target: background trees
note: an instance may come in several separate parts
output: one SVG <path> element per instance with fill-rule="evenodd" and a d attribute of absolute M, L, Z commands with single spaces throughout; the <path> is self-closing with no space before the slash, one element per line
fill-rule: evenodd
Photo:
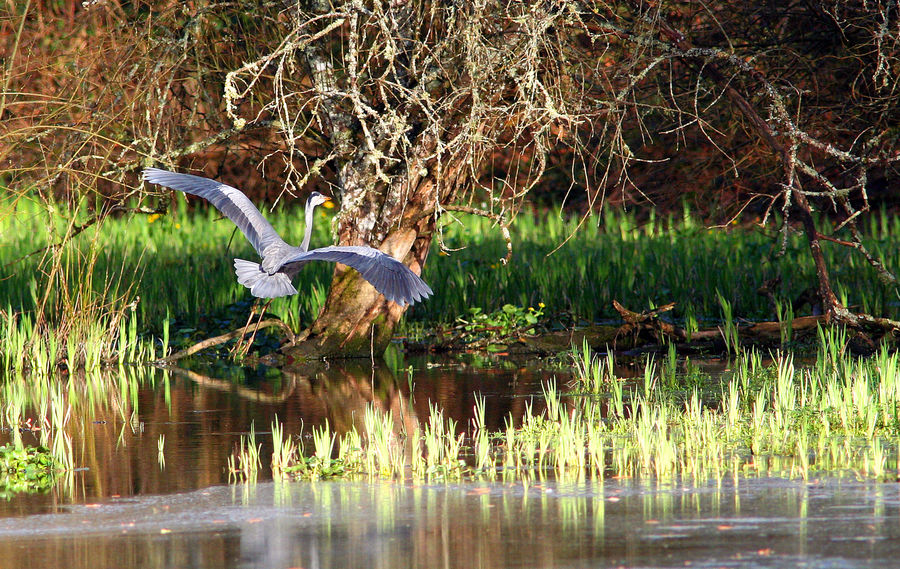
<path fill-rule="evenodd" d="M 311 186 L 338 196 L 342 206 L 335 231 L 341 244 L 369 243 L 420 269 L 439 230 L 438 218 L 462 210 L 493 217 L 502 226 L 512 221 L 528 194 L 590 211 L 610 203 L 670 207 L 686 201 L 710 222 L 747 221 L 805 233 L 816 265 L 821 306 L 831 318 L 852 322 L 859 319 L 837 302 L 821 252 L 823 246 L 847 246 L 866 257 L 893 283 L 895 277 L 864 249 L 858 223 L 875 202 L 891 202 L 897 164 L 898 8 L 894 2 L 614 2 L 411 1 L 310 1 L 183 4 L 97 2 L 85 9 L 69 3 L 21 6 L 2 21 L 8 59 L 0 115 L 4 118 L 0 153 L 11 189 L 31 188 L 69 200 L 93 191 L 102 193 L 97 220 L 139 198 L 153 212 L 154 202 L 133 176 L 140 167 L 157 162 L 202 170 L 246 189 L 281 188 L 270 200 L 289 199 Z M 337 268 L 325 308 L 304 337 L 310 350 L 362 352 L 385 345 L 402 309 L 386 304 L 352 272 Z M 823 236 L 818 211 L 837 220 L 837 231 Z"/>

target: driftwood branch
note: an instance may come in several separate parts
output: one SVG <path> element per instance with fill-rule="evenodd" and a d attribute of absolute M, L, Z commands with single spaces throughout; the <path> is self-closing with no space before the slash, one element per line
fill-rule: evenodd
<path fill-rule="evenodd" d="M 205 349 L 215 346 L 223 344 L 233 339 L 247 335 L 251 330 L 248 328 L 242 328 L 228 333 L 201 341 L 185 349 L 166 357 L 161 358 L 153 362 L 156 365 L 165 365 L 171 362 L 179 360 L 197 353 Z M 270 319 L 258 323 L 254 326 L 256 330 L 273 326 L 281 328 L 284 331 L 290 342 L 294 342 L 294 335 L 292 330 L 283 321 L 275 319 Z"/>

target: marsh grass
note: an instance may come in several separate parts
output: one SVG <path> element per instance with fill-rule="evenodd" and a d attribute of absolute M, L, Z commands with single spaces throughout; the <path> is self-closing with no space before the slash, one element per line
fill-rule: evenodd
<path fill-rule="evenodd" d="M 645 310 L 674 300 L 677 304 L 671 316 L 693 330 L 722 323 L 722 299 L 729 304 L 732 319 L 773 320 L 777 317 L 770 300 L 756 292 L 760 285 L 778 275 L 785 277 L 773 294 L 787 307 L 808 287 L 816 284 L 814 270 L 801 234 L 790 234 L 784 256 L 778 256 L 781 244 L 778 238 L 753 225 L 710 229 L 698 224 L 687 210 L 682 215 L 639 221 L 633 216 L 608 208 L 601 217 L 590 218 L 576 232 L 577 218 L 562 219 L 552 210 L 519 215 L 511 227 L 513 258 L 507 266 L 499 262 L 506 248 L 498 230 L 485 219 L 461 217 L 461 224 L 448 225 L 443 237 L 450 254 L 441 255 L 434 249 L 426 264 L 425 279 L 440 284 L 439 294 L 415 309 L 410 318 L 441 322 L 477 307 L 490 314 L 507 303 L 522 307 L 545 305 L 544 313 L 592 321 L 618 317 L 611 304 L 614 298 L 631 310 Z M 896 290 L 881 283 L 875 271 L 863 260 L 837 246 L 826 246 L 824 250 L 840 296 L 857 310 L 894 317 L 898 316 Z M 900 220 L 883 212 L 872 217 L 866 230 L 866 246 L 876 250 L 891 271 L 900 269 L 900 249 L 891 243 L 900 235 Z"/>
<path fill-rule="evenodd" d="M 810 365 L 797 365 L 792 354 L 777 352 L 765 356 L 752 349 L 740 349 L 728 370 L 717 376 L 705 374 L 671 351 L 661 363 L 648 357 L 634 378 L 617 377 L 612 356 L 593 354 L 586 346 L 573 350 L 574 379 L 567 393 L 552 378 L 545 383 L 537 402 L 527 402 L 524 415 L 518 420 L 508 417 L 504 428 L 492 432 L 485 427 L 486 402 L 477 396 L 470 425 L 458 426 L 433 405 L 419 427 L 407 435 L 398 434 L 393 414 L 367 408 L 363 428 L 338 436 L 326 426 L 314 433 L 313 452 L 305 459 L 302 452 L 294 458 L 300 463 L 341 464 L 340 469 L 302 468 L 292 471 L 297 477 L 354 476 L 423 480 L 502 479 L 552 476 L 568 479 L 618 477 L 713 480 L 745 476 L 778 476 L 808 478 L 821 474 L 863 476 L 892 480 L 900 474 L 897 446 L 900 430 L 900 355 L 884 350 L 866 360 L 847 354 L 845 333 L 822 331 L 818 360 Z"/>
<path fill-rule="evenodd" d="M 252 298 L 234 279 L 231 262 L 234 257 L 254 258 L 255 252 L 229 221 L 221 219 L 209 208 L 195 215 L 182 208 L 168 215 L 144 215 L 109 217 L 73 235 L 72 227 L 94 215 L 86 204 L 50 207 L 39 200 L 20 196 L 0 202 L 0 234 L 5 238 L 0 250 L 0 266 L 10 268 L 0 288 L 0 351 L 4 368 L 45 373 L 62 364 L 70 369 L 91 369 L 129 362 L 145 362 L 167 353 L 171 343 L 185 344 L 243 325 Z M 298 319 L 317 312 L 323 303 L 330 274 L 328 265 L 310 266 L 303 294 L 273 301 L 272 311 L 298 330 L 303 324 Z M 299 241 L 303 225 L 300 216 L 275 214 L 271 216 L 277 229 L 290 240 Z M 316 239 L 327 241 L 328 221 L 319 219 Z"/>
<path fill-rule="evenodd" d="M 522 215 L 513 227 L 514 257 L 509 266 L 498 263 L 504 244 L 497 231 L 480 218 L 465 218 L 463 226 L 450 225 L 444 233 L 448 247 L 466 246 L 461 250 L 443 256 L 436 243 L 423 274 L 430 283 L 441 283 L 438 294 L 407 312 L 407 322 L 451 322 L 475 308 L 486 314 L 503 312 L 505 306 L 542 309 L 547 314 L 569 314 L 573 319 L 590 321 L 617 316 L 611 305 L 613 298 L 639 310 L 671 299 L 680 302 L 674 314 L 679 320 L 691 316 L 706 325 L 720 320 L 716 291 L 727 290 L 733 315 L 745 318 L 775 318 L 767 299 L 755 293 L 760 281 L 748 277 L 748 267 L 759 267 L 760 279 L 786 270 L 793 278 L 779 292 L 779 297 L 794 298 L 815 281 L 802 240 L 796 238 L 785 257 L 774 259 L 778 244 L 759 232 L 738 230 L 728 232 L 705 230 L 688 221 L 657 222 L 652 227 L 640 226 L 628 215 L 606 215 L 603 220 L 592 219 L 554 254 L 548 255 L 575 227 L 575 222 L 551 216 L 541 221 Z M 254 254 L 237 234 L 231 252 L 223 246 L 202 256 L 209 260 L 190 269 L 204 287 L 181 282 L 175 291 L 165 272 L 141 283 L 140 292 L 147 299 L 161 293 L 176 314 L 215 314 L 217 308 L 249 296 L 233 279 L 231 257 Z M 830 248 L 837 256 L 832 259 L 836 282 L 864 297 L 849 296 L 849 301 L 876 314 L 894 315 L 898 311 L 891 288 L 879 285 L 873 270 Z M 332 267 L 312 264 L 298 276 L 297 287 L 305 293 L 273 302 L 272 310 L 296 329 L 310 322 L 324 302 Z M 218 239 L 210 228 L 217 223 L 208 215 L 183 218 L 181 222 L 196 224 L 185 235 L 207 235 L 197 244 L 183 243 L 184 258 L 194 258 L 198 248 L 204 252 L 215 243 L 227 242 L 230 227 Z M 879 233 L 881 225 L 872 225 L 873 246 L 890 267 L 900 267 L 899 248 L 890 248 L 891 235 L 900 235 L 900 224 L 893 233 Z M 286 210 L 270 217 L 289 240 L 298 240 L 302 225 L 298 211 Z M 319 219 L 313 243 L 330 243 L 329 223 Z M 162 313 L 139 312 L 146 322 L 160 322 Z M 144 306 L 166 306 L 165 302 L 155 301 Z M 209 286 L 214 294 L 203 294 Z"/>
<path fill-rule="evenodd" d="M 587 442 L 587 449 L 605 448 L 605 460 L 594 459 L 589 475 L 664 476 L 719 477 L 729 473 L 769 475 L 775 468 L 805 478 L 816 472 L 850 471 L 881 478 L 897 473 L 898 405 L 900 401 L 898 355 L 884 349 L 870 359 L 852 357 L 847 350 L 847 335 L 838 329 L 822 329 L 817 360 L 812 366 L 795 366 L 793 355 L 779 352 L 770 354 L 772 361 L 765 365 L 759 351 L 741 350 L 733 367 L 718 379 L 718 389 L 703 388 L 717 383 L 708 379 L 692 386 L 686 381 L 680 391 L 673 383 L 660 381 L 661 387 L 647 388 L 653 360 L 646 360 L 644 377 L 635 382 L 604 374 L 601 385 L 609 386 L 606 399 L 582 397 L 570 400 L 568 413 L 573 417 L 605 417 L 597 423 L 587 422 L 583 428 L 601 439 Z M 583 348 L 576 351 L 576 384 L 595 391 L 601 356 L 588 356 Z M 563 421 L 549 421 L 545 425 L 564 436 L 544 437 L 550 440 L 572 440 L 572 428 Z M 547 389 L 545 399 L 556 393 Z"/>
<path fill-rule="evenodd" d="M 153 345 L 139 338 L 135 297 L 139 274 L 137 264 L 129 267 L 111 257 L 107 247 L 106 224 L 97 221 L 96 211 L 84 200 L 68 209 L 63 205 L 25 197 L 9 192 L 0 199 L 0 235 L 4 236 L 0 250 L 0 263 L 5 269 L 0 290 L 0 348 L 6 369 L 48 374 L 62 364 L 69 369 L 95 369 L 124 361 L 152 358 Z"/>
<path fill-rule="evenodd" d="M 729 354 L 738 353 L 740 349 L 740 342 L 737 323 L 735 321 L 731 303 L 722 296 L 720 292 L 716 289 L 716 297 L 722 310 L 722 323 L 720 327 L 720 331 L 723 337 L 726 348 Z"/>
<path fill-rule="evenodd" d="M 262 465 L 260 454 L 261 450 L 261 444 L 257 443 L 255 428 L 251 423 L 251 429 L 249 434 L 240 436 L 238 448 L 228 457 L 227 471 L 231 482 L 254 483 L 258 480 L 259 470 Z"/>
<path fill-rule="evenodd" d="M 290 436 L 285 436 L 283 425 L 276 415 L 271 425 L 271 429 L 273 444 L 273 452 L 271 462 L 271 467 L 273 479 L 278 480 L 284 480 L 287 476 L 287 470 L 291 464 L 297 460 L 297 448 Z"/>

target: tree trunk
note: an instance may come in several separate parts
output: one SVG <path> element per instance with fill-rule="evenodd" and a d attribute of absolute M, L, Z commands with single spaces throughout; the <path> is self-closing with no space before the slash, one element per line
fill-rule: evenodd
<path fill-rule="evenodd" d="M 420 275 L 428 254 L 440 205 L 452 203 L 467 180 L 471 164 L 467 145 L 456 151 L 443 146 L 436 136 L 459 132 L 467 113 L 460 108 L 440 114 L 446 124 L 438 129 L 431 114 L 422 112 L 420 100 L 409 96 L 413 89 L 408 71 L 417 42 L 401 42 L 401 49 L 391 54 L 392 82 L 373 91 L 362 90 L 357 57 L 361 40 L 358 14 L 354 9 L 348 18 L 343 72 L 334 71 L 334 58 L 317 42 L 309 44 L 304 51 L 311 79 L 320 102 L 317 108 L 318 119 L 328 137 L 338 176 L 341 206 L 338 222 L 338 245 L 362 245 L 374 247 L 399 260 Z M 299 335 L 295 343 L 282 351 L 290 357 L 381 357 L 391 340 L 394 329 L 406 309 L 386 299 L 355 270 L 338 264 L 324 306 L 310 328 Z M 403 4 L 390 8 L 397 22 L 402 22 L 397 37 L 416 38 L 416 7 Z M 394 121 L 383 121 L 378 114 L 364 111 L 382 106 L 381 115 L 395 117 Z M 378 99 L 376 92 L 384 94 L 386 88 L 392 95 Z M 327 11 L 327 7 L 311 2 L 312 7 Z"/>
<path fill-rule="evenodd" d="M 434 156 L 435 140 L 423 134 L 412 154 L 411 163 L 403 164 L 388 184 L 380 184 L 372 161 L 362 159 L 346 164 L 342 171 L 343 189 L 338 231 L 338 245 L 364 245 L 374 247 L 400 260 L 420 276 L 429 251 L 435 227 L 437 204 L 451 202 L 467 180 L 466 156 L 446 157 L 442 168 L 436 169 L 430 161 Z M 394 329 L 407 307 L 388 301 L 354 269 L 339 264 L 335 269 L 330 290 L 323 308 L 310 328 L 299 335 L 296 342 L 283 352 L 294 358 L 322 357 L 380 357 L 390 343 Z M 440 290 L 431 283 L 437 295 Z"/>
<path fill-rule="evenodd" d="M 381 356 L 391 340 L 395 326 L 407 308 L 387 300 L 355 270 L 339 264 L 335 269 L 331 287 L 324 305 L 313 325 L 299 336 L 297 342 L 284 352 L 297 359 L 319 356 L 363 357 Z M 401 260 L 416 273 L 420 274 L 428 254 L 434 227 L 434 217 L 429 215 L 422 216 L 421 201 L 417 207 L 407 206 L 401 224 L 394 227 L 376 247 L 381 251 Z M 363 239 L 358 227 L 344 227 L 340 234 L 348 236 L 340 240 L 341 245 L 376 245 Z M 415 222 L 417 216 L 422 218 Z"/>

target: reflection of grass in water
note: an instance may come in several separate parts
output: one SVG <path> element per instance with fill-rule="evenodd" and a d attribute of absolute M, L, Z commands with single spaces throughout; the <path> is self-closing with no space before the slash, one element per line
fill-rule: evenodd
<path fill-rule="evenodd" d="M 78 467 L 72 440 L 81 441 L 99 416 L 105 418 L 112 414 L 121 420 L 123 433 L 137 413 L 138 389 L 156 376 L 156 371 L 142 367 L 121 367 L 116 374 L 102 373 L 99 369 L 69 374 L 40 374 L 26 375 L 14 373 L 0 383 L 0 429 L 10 434 L 12 448 L 21 450 L 27 448 L 22 435 L 26 432 L 36 437 L 40 446 L 46 448 L 62 474 L 55 479 L 62 493 L 71 496 L 74 491 L 73 471 Z M 90 461 L 91 457 L 80 456 L 81 460 Z"/>
<path fill-rule="evenodd" d="M 900 356 L 884 350 L 869 360 L 853 358 L 845 353 L 846 335 L 823 333 L 818 360 L 812 367 L 796 368 L 792 356 L 778 353 L 768 365 L 757 351 L 741 350 L 734 366 L 719 378 L 697 376 L 702 373 L 687 365 L 691 375 L 676 375 L 670 363 L 658 366 L 649 358 L 639 381 L 616 377 L 610 356 L 598 357 L 585 348 L 575 349 L 575 396 L 562 395 L 553 381 L 544 384 L 541 413 L 529 405 L 517 427 L 508 419 L 506 429 L 494 433 L 484 428 L 484 400 L 477 397 L 474 418 L 468 432 L 461 435 L 434 405 L 425 424 L 407 439 L 395 433 L 393 415 L 368 408 L 363 428 L 338 438 L 337 453 L 328 461 L 332 442 L 318 446 L 310 458 L 297 450 L 285 472 L 301 478 L 354 475 L 413 479 L 516 478 L 553 475 L 566 478 L 621 476 L 626 477 L 720 479 L 726 476 L 785 476 L 806 478 L 816 472 L 846 472 L 883 479 L 898 472 L 896 440 L 900 434 Z M 335 441 L 326 426 L 315 436 Z"/>

